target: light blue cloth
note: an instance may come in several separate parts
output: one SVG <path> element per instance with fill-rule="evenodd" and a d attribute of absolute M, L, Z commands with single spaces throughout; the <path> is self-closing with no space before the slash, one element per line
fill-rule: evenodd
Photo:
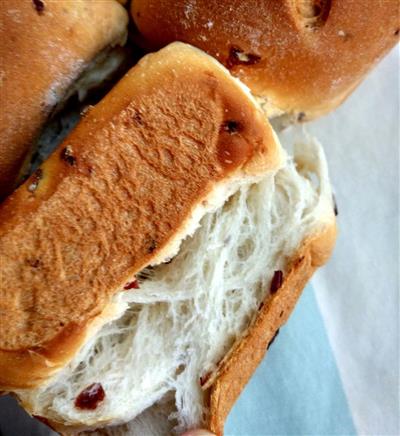
<path fill-rule="evenodd" d="M 352 435 L 356 433 L 322 319 L 315 298 L 313 288 L 309 285 L 304 291 L 297 306 L 287 324 L 281 328 L 280 332 L 271 346 L 266 356 L 232 410 L 225 427 L 225 436 L 298 435 Z"/>

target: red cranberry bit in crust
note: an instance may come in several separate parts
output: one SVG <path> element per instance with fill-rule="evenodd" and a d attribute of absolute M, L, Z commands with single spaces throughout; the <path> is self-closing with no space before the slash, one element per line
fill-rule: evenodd
<path fill-rule="evenodd" d="M 199 380 L 200 382 L 200 386 L 204 386 L 204 385 L 208 380 L 210 376 L 210 373 L 206 373 L 204 376 L 200 376 Z"/>
<path fill-rule="evenodd" d="M 133 280 L 135 281 L 129 282 L 125 285 L 123 289 L 126 290 L 135 289 L 139 289 L 139 284 L 137 280 Z"/>
<path fill-rule="evenodd" d="M 152 253 L 157 247 L 157 242 L 153 239 L 152 239 L 149 244 L 149 246 L 147 250 L 148 253 Z"/>
<path fill-rule="evenodd" d="M 72 150 L 70 146 L 67 146 L 62 150 L 61 155 L 61 159 L 68 163 L 69 165 L 74 166 L 76 163 L 76 157 L 73 156 Z"/>
<path fill-rule="evenodd" d="M 34 6 L 39 15 L 41 15 L 43 13 L 45 6 L 43 1 L 41 0 L 32 0 Z"/>
<path fill-rule="evenodd" d="M 278 289 L 282 286 L 283 280 L 283 272 L 279 270 L 277 271 L 275 271 L 274 274 L 273 278 L 271 282 L 270 293 L 272 294 L 276 293 Z"/>
<path fill-rule="evenodd" d="M 28 188 L 27 188 L 29 192 L 34 192 L 37 188 L 41 179 L 43 178 L 43 170 L 40 168 L 38 168 L 33 174 L 31 178 L 31 182 L 28 186 Z"/>
<path fill-rule="evenodd" d="M 279 333 L 279 328 L 275 333 L 271 340 L 270 341 L 267 347 L 267 351 L 268 350 L 275 340 Z"/>
<path fill-rule="evenodd" d="M 86 410 L 95 410 L 98 406 L 105 398 L 105 391 L 100 383 L 93 383 L 84 389 L 78 396 L 75 400 L 75 407 Z"/>
<path fill-rule="evenodd" d="M 242 128 L 241 124 L 237 121 L 233 120 L 228 120 L 224 122 L 221 127 L 221 130 L 227 132 L 232 135 L 238 133 Z"/>
<path fill-rule="evenodd" d="M 306 120 L 306 116 L 305 112 L 299 112 L 297 116 L 297 121 L 300 122 L 304 122 Z"/>
<path fill-rule="evenodd" d="M 253 65 L 261 61 L 261 56 L 251 53 L 246 53 L 242 51 L 239 47 L 233 46 L 230 49 L 228 58 L 226 64 L 227 68 L 231 68 L 237 65 Z"/>

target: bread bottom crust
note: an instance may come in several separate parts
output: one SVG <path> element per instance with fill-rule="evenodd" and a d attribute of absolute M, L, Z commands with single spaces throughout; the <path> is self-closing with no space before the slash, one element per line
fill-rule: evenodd
<path fill-rule="evenodd" d="M 333 249 L 336 237 L 336 225 L 334 223 L 329 225 L 319 233 L 305 240 L 293 258 L 287 274 L 281 286 L 276 293 L 267 296 L 264 302 L 260 307 L 258 314 L 243 338 L 234 347 L 220 369 L 219 374 L 210 389 L 209 405 L 210 411 L 207 428 L 218 436 L 222 436 L 225 421 L 232 407 L 266 353 L 269 345 L 279 329 L 288 319 L 296 304 L 305 286 L 317 268 L 327 261 Z"/>

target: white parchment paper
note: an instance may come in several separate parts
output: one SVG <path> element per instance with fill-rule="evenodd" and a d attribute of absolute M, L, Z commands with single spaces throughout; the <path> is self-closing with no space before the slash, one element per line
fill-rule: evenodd
<path fill-rule="evenodd" d="M 397 46 L 384 60 L 346 102 L 332 114 L 309 125 L 309 130 L 323 143 L 328 159 L 331 179 L 335 189 L 339 212 L 339 236 L 333 257 L 328 265 L 316 274 L 313 283 L 357 431 L 361 434 L 382 435 L 398 435 L 400 431 L 399 424 L 399 211 L 399 50 Z"/>

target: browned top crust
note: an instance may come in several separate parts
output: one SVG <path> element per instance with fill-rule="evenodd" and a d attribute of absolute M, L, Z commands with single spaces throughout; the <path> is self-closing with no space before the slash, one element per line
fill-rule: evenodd
<path fill-rule="evenodd" d="M 153 47 L 159 47 L 175 40 L 188 42 L 206 51 L 225 65 L 250 88 L 254 94 L 267 98 L 272 105 L 288 113 L 297 113 L 300 121 L 320 115 L 333 109 L 343 101 L 375 63 L 399 40 L 399 0 L 277 0 L 273 1 L 247 0 L 197 0 L 193 3 L 182 0 L 135 0 L 132 4 L 132 14 L 136 24 L 143 37 L 143 44 Z"/>
<path fill-rule="evenodd" d="M 61 100 L 65 92 L 95 56 L 99 52 L 107 46 L 123 42 L 127 25 L 127 15 L 123 8 L 113 0 L 94 1 L 80 0 L 8 0 L 1 3 L 0 12 L 0 98 L 1 102 L 0 121 L 0 199 L 11 191 L 26 154 L 54 106 Z"/>
<path fill-rule="evenodd" d="M 100 103 L 88 112 L 78 126 L 43 166 L 0 206 L 0 254 L 1 276 L 0 308 L 0 389 L 37 385 L 71 358 L 84 339 L 92 324 L 105 309 L 111 298 L 138 271 L 155 259 L 182 230 L 193 209 L 204 200 L 217 184 L 232 176 L 250 175 L 278 168 L 282 158 L 271 128 L 261 112 L 236 80 L 213 59 L 200 51 L 176 42 L 158 53 L 143 58 Z"/>

